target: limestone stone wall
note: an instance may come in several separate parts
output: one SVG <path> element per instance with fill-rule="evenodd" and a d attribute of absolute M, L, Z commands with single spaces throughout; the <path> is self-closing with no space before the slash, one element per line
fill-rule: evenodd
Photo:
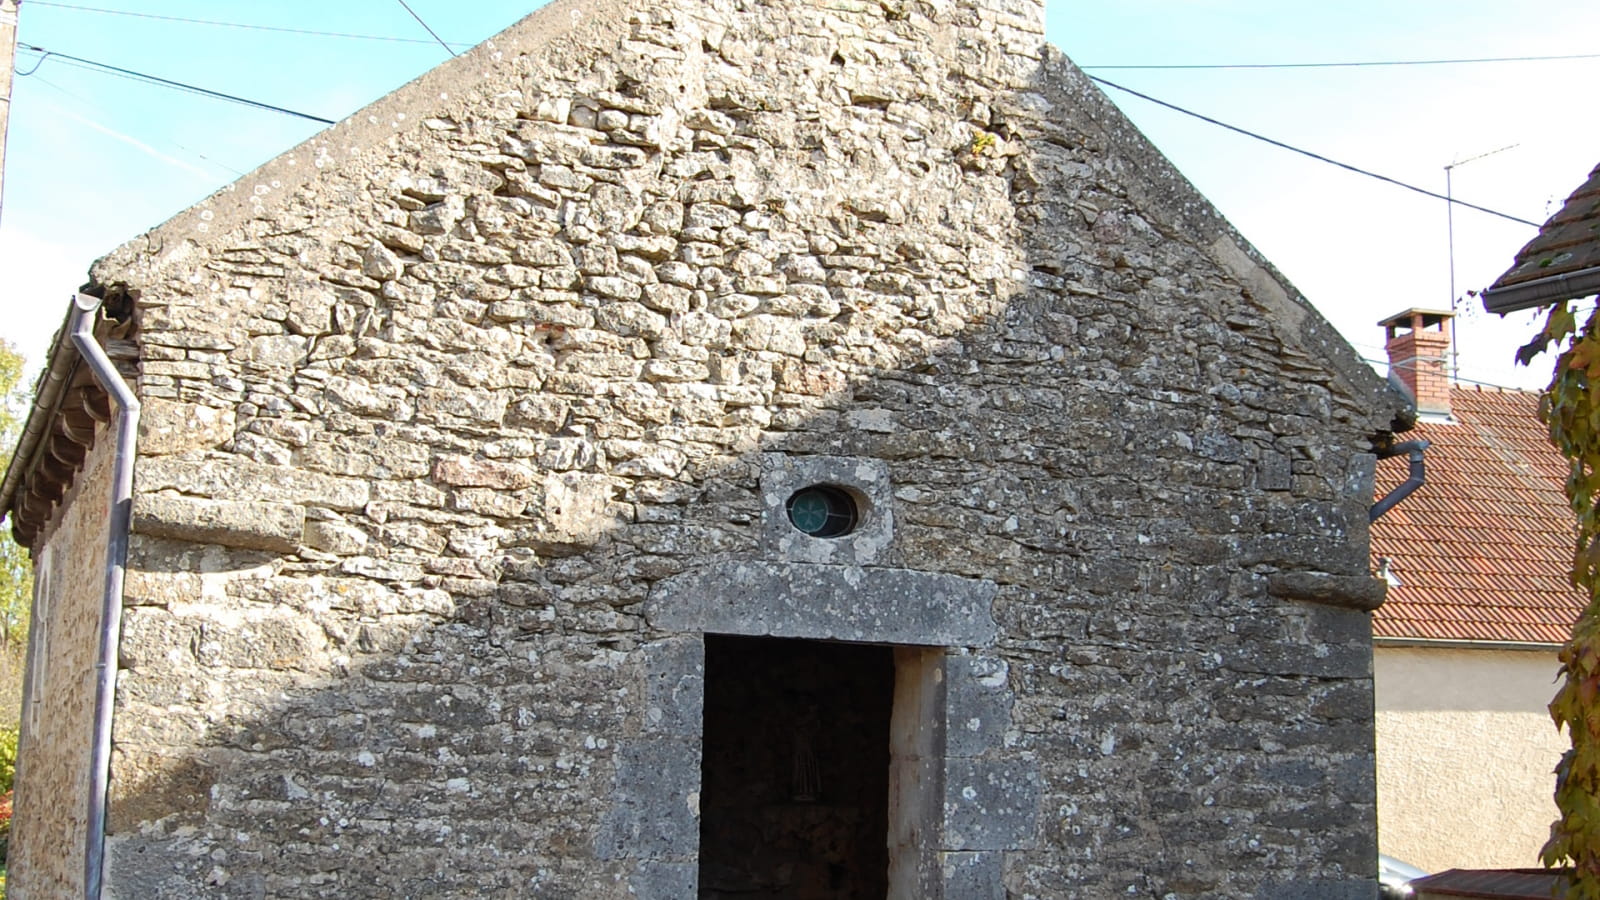
<path fill-rule="evenodd" d="M 29 670 L 22 710 L 11 836 L 7 858 L 8 888 L 17 898 L 82 896 L 90 758 L 103 601 L 115 423 L 101 430 L 56 521 L 51 523 L 40 546 L 34 547 L 35 594 L 30 635 Z"/>
<path fill-rule="evenodd" d="M 805 558 L 845 607 L 857 585 L 975 583 L 986 608 L 964 632 L 1010 700 L 1004 724 L 970 745 L 964 771 L 1016 774 L 972 795 L 1005 811 L 1005 834 L 974 859 L 1010 896 L 1370 897 L 1374 845 L 1369 629 L 1363 611 L 1301 602 L 1304 584 L 1364 584 L 1372 437 L 1390 425 L 1379 382 L 1041 37 L 1036 4 L 710 2 L 556 4 L 100 262 L 95 280 L 136 297 L 146 424 L 140 450 L 113 773 L 108 897 L 673 896 L 692 880 L 694 709 L 695 650 L 663 670 L 656 650 L 683 628 L 647 614 L 652 591 L 770 556 L 763 473 L 773 459 L 856 458 L 881 468 L 893 533 L 847 559 Z M 691 764 L 659 810 L 626 790 L 672 745 Z M 676 848 L 658 883 L 647 866 L 656 845 Z"/>

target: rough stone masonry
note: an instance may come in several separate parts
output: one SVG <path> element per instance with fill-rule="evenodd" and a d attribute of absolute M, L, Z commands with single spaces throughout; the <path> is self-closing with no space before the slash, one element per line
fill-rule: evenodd
<path fill-rule="evenodd" d="M 1375 446 L 1387 440 L 1400 401 L 1042 36 L 1042 5 L 1031 0 L 603 0 L 555 3 L 100 260 L 91 291 L 108 297 L 143 411 L 114 720 L 105 897 L 714 897 L 758 881 L 767 896 L 1371 898 L 1375 857 L 1370 646 L 1366 519 Z M 65 574 L 42 585 L 30 696 L 46 719 L 24 732 L 10 880 L 19 898 L 83 890 L 87 663 L 96 626 Z M 113 452 L 107 422 L 84 429 L 58 404 L 33 415 L 85 449 L 64 467 L 19 457 L 19 472 L 78 471 L 67 493 L 9 507 L 16 532 L 64 573 L 105 548 L 86 518 Z M 702 844 L 756 833 L 820 866 L 740 872 L 701 866 Z M 703 744 L 728 702 L 777 712 L 755 741 L 777 772 Z M 790 506 L 814 486 L 850 508 L 846 532 L 818 538 L 795 527 Z M 836 723 L 889 735 L 876 769 L 829 752 Z M 741 677 L 769 645 L 800 661 L 777 675 Z M 817 646 L 867 648 L 832 671 Z M 880 798 L 870 815 L 834 787 Z M 732 799 L 700 805 L 715 779 Z M 870 881 L 850 868 L 877 853 Z"/>

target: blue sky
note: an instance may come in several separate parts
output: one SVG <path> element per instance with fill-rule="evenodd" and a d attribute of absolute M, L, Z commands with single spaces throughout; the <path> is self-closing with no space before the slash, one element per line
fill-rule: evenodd
<path fill-rule="evenodd" d="M 37 364 L 91 261 L 317 131 L 315 123 L 131 81 L 21 50 L 13 98 L 0 226 L 0 332 Z M 1146 93 L 1313 151 L 1442 192 L 1446 164 L 1516 145 L 1453 170 L 1456 197 L 1541 222 L 1600 160 L 1600 117 L 1593 116 L 1590 87 L 1600 79 L 1600 58 L 1573 61 L 1330 69 L 1089 71 Z M 1378 319 L 1410 306 L 1447 307 L 1451 299 L 1445 205 L 1218 129 L 1112 90 L 1111 99 L 1366 356 L 1382 356 Z M 20 41 L 337 120 L 447 58 L 396 0 L 253 3 L 186 0 L 23 0 Z M 1052 0 L 1046 9 L 1049 39 L 1082 66 L 1194 63 L 1257 63 L 1541 56 L 1595 53 L 1600 4 L 1565 0 L 1540 3 L 1535 17 L 1502 0 L 1285 3 L 1280 0 Z M 1455 218 L 1456 293 L 1485 286 L 1501 272 L 1534 229 L 1458 208 Z M 1532 317 L 1491 318 L 1480 313 L 1460 323 L 1461 374 L 1479 381 L 1537 387 L 1546 373 L 1516 369 L 1509 360 Z M 410 0 L 411 6 L 448 41 L 475 44 L 531 11 L 529 2 Z M 85 8 L 407 39 L 376 41 L 217 26 L 91 11 Z"/>

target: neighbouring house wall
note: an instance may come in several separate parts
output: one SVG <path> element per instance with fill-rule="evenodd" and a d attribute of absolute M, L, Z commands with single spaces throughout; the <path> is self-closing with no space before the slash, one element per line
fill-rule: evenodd
<path fill-rule="evenodd" d="M 34 548 L 35 594 L 30 633 L 28 696 L 24 696 L 10 843 L 7 859 L 8 880 L 21 886 L 18 897 L 65 897 L 82 895 L 90 758 L 97 672 L 96 668 L 103 603 L 114 439 L 104 427 L 42 544 Z"/>
<path fill-rule="evenodd" d="M 1555 694 L 1558 663 L 1551 652 L 1383 647 L 1374 652 L 1374 681 L 1377 713 L 1379 838 L 1381 851 L 1434 873 L 1449 868 L 1504 868 L 1536 866 L 1556 811 L 1553 803 L 1554 769 L 1569 744 L 1553 724 L 1545 707 Z"/>
<path fill-rule="evenodd" d="M 482 48 L 97 265 L 96 281 L 136 296 L 144 402 L 116 725 L 108 897 L 692 896 L 701 631 L 739 631 L 951 648 L 917 671 L 969 673 L 947 690 L 984 698 L 939 752 L 955 791 L 923 796 L 933 827 L 971 862 L 983 895 L 1370 898 L 1374 840 L 1369 627 L 1364 611 L 1298 601 L 1307 582 L 1366 585 L 1372 437 L 1391 423 L 1372 376 L 1040 37 L 1035 6 L 664 2 L 630 15 L 607 3 L 552 5 L 504 44 Z M 878 517 L 857 543 L 798 545 L 781 518 L 787 472 L 862 482 Z M 939 626 L 889 614 L 910 604 Z"/>

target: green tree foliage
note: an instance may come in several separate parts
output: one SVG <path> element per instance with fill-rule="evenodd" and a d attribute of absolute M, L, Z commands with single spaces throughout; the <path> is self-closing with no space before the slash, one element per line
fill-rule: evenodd
<path fill-rule="evenodd" d="M 0 653 L 13 660 L 17 658 L 18 644 L 25 638 L 31 601 L 32 583 L 32 567 L 26 551 L 14 542 L 8 527 L 0 537 Z M 0 460 L 10 461 L 26 417 L 29 393 L 22 383 L 23 359 L 12 344 L 0 339 Z M 5 859 L 10 837 L 11 793 L 14 778 L 17 743 L 15 709 L 0 713 L 0 720 L 9 720 L 6 727 L 0 727 L 0 900 L 5 896 Z"/>
<path fill-rule="evenodd" d="M 0 796 L 10 793 L 13 788 L 19 735 L 17 730 L 13 728 L 0 728 Z"/>
<path fill-rule="evenodd" d="M 1541 398 L 1540 411 L 1552 441 L 1569 462 L 1566 492 L 1577 522 L 1571 580 L 1590 599 L 1559 655 L 1562 684 L 1548 708 L 1558 728 L 1566 728 L 1572 745 L 1558 764 L 1555 797 L 1559 815 L 1541 855 L 1546 866 L 1570 866 L 1573 872 L 1567 900 L 1600 900 L 1600 506 L 1596 506 L 1600 490 L 1600 310 L 1592 311 L 1580 327 L 1569 301 L 1550 308 L 1540 331 L 1517 355 L 1523 364 L 1552 347 L 1559 351 L 1551 384 Z"/>
<path fill-rule="evenodd" d="M 7 527 L 0 537 L 0 650 L 24 639 L 27 630 L 32 588 L 32 568 L 26 550 L 16 544 Z M 21 382 L 24 359 L 9 342 L 0 339 L 0 458 L 9 461 L 26 418 L 30 393 Z"/>

